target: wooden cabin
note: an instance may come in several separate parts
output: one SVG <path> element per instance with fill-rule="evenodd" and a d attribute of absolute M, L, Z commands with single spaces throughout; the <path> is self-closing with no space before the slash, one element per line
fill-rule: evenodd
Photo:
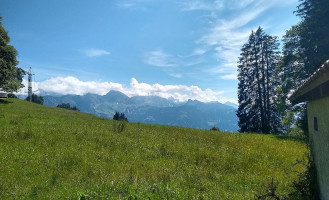
<path fill-rule="evenodd" d="M 290 99 L 293 104 L 297 104 L 303 102 L 307 102 L 307 106 L 308 126 L 311 145 L 313 157 L 316 166 L 321 199 L 325 200 L 329 200 L 329 59 L 297 90 L 293 93 Z"/>
<path fill-rule="evenodd" d="M 0 98 L 8 98 L 8 94 L 5 92 L 0 88 Z"/>

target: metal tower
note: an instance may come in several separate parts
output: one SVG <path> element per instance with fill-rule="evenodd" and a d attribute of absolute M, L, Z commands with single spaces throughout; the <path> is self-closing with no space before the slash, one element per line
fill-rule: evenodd
<path fill-rule="evenodd" d="M 32 99 L 32 75 L 35 75 L 33 74 L 32 74 L 32 70 L 30 66 L 28 73 L 27 71 L 28 79 L 28 98 L 31 103 Z"/>

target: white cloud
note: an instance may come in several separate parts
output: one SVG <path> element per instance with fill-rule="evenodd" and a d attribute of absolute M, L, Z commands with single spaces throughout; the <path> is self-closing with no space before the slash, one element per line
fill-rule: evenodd
<path fill-rule="evenodd" d="M 197 42 L 202 48 L 206 47 L 213 50 L 220 63 L 218 67 L 208 70 L 209 73 L 213 73 L 220 74 L 220 78 L 227 80 L 236 79 L 237 69 L 237 63 L 242 45 L 247 42 L 247 41 L 252 29 L 256 29 L 258 25 L 253 25 L 254 20 L 259 19 L 260 15 L 270 8 L 279 5 L 291 3 L 296 0 L 287 0 L 288 2 L 281 0 L 275 0 L 271 1 L 263 0 L 250 0 L 216 1 L 202 1 L 213 5 L 208 7 L 216 8 L 220 3 L 218 2 L 223 2 L 225 9 L 231 9 L 232 13 L 231 15 L 216 19 L 214 23 L 210 24 L 205 34 L 203 34 Z M 192 1 L 191 5 L 198 5 L 200 9 L 212 11 L 210 9 L 206 9 L 205 5 L 201 5 L 201 1 L 196 1 Z M 260 25 L 266 29 L 266 22 L 262 21 Z M 200 4 L 194 3 L 199 2 Z"/>
<path fill-rule="evenodd" d="M 219 10 L 223 8 L 224 6 L 224 2 L 221 0 L 208 1 L 196 0 L 189 0 L 184 2 L 183 3 L 182 1 L 181 6 L 184 11 L 202 10 Z"/>
<path fill-rule="evenodd" d="M 207 73 L 208 71 L 208 73 L 217 75 L 220 74 L 228 74 L 232 72 L 232 68 L 233 68 L 237 65 L 233 63 L 228 63 L 223 65 L 222 65 L 211 68 L 206 70 Z"/>
<path fill-rule="evenodd" d="M 120 4 L 117 4 L 121 7 L 126 8 L 130 8 L 136 5 L 130 2 L 124 2 Z"/>
<path fill-rule="evenodd" d="M 156 51 L 152 51 L 145 53 L 144 58 L 144 62 L 150 65 L 160 67 L 174 67 L 178 65 L 178 61 L 177 60 L 173 55 L 166 53 L 161 50 L 154 50 Z"/>
<path fill-rule="evenodd" d="M 118 4 L 117 2 L 117 6 L 125 9 L 134 9 L 145 10 L 147 9 L 143 6 L 147 3 L 153 2 L 153 0 L 120 0 Z"/>
<path fill-rule="evenodd" d="M 83 52 L 86 56 L 91 57 L 95 57 L 99 56 L 108 55 L 111 53 L 105 50 L 101 49 L 90 48 L 90 49 L 81 50 L 81 52 Z"/>
<path fill-rule="evenodd" d="M 185 0 L 182 2 L 180 2 L 181 9 L 184 11 L 194 11 L 199 10 L 212 11 L 216 11 L 225 9 L 232 10 L 238 10 L 248 7 L 246 6 L 261 4 L 266 3 L 269 5 L 275 4 L 278 5 L 288 5 L 297 1 L 298 0 L 270 0 L 272 1 L 264 0 Z"/>
<path fill-rule="evenodd" d="M 54 93 L 65 95 L 67 94 L 82 95 L 89 93 L 95 93 L 93 94 L 103 95 L 107 94 L 110 90 L 114 90 L 119 91 L 131 97 L 134 96 L 158 96 L 164 98 L 172 98 L 180 102 L 184 102 L 190 99 L 205 102 L 218 101 L 224 103 L 229 100 L 234 103 L 238 102 L 232 98 L 231 99 L 223 96 L 224 91 L 215 91 L 208 89 L 202 90 L 199 86 L 173 85 L 163 85 L 158 83 L 154 84 L 142 83 L 138 82 L 135 78 L 132 78 L 129 86 L 125 87 L 125 86 L 119 83 L 108 82 L 86 81 L 82 81 L 72 76 L 67 77 L 56 77 L 40 82 L 35 82 L 32 84 L 33 90 L 37 94 L 41 92 Z M 25 79 L 23 83 L 26 87 L 21 90 L 18 94 L 27 94 L 27 82 Z"/>
<path fill-rule="evenodd" d="M 117 83 L 107 82 L 86 81 L 82 81 L 72 76 L 65 77 L 59 77 L 51 78 L 47 80 L 40 82 L 33 82 L 32 86 L 35 93 L 39 93 L 41 91 L 60 94 L 64 95 L 71 94 L 79 95 L 83 95 L 87 93 L 93 93 L 101 95 L 105 95 L 111 89 L 120 91 L 123 90 L 122 85 Z M 22 81 L 25 86 L 19 93 L 23 94 L 27 94 L 27 81 L 26 80 Z"/>
<path fill-rule="evenodd" d="M 173 73 L 169 73 L 168 75 L 176 78 L 182 78 L 182 74 Z"/>
<path fill-rule="evenodd" d="M 151 51 L 144 54 L 144 61 L 146 64 L 154 66 L 159 67 L 171 68 L 176 67 L 191 66 L 199 64 L 203 61 L 202 60 L 192 57 L 196 55 L 195 54 L 188 56 L 173 55 L 165 52 L 161 50 L 153 50 L 155 51 Z M 196 50 L 197 52 L 195 53 L 202 53 L 203 50 L 199 49 L 201 50 Z"/>
<path fill-rule="evenodd" d="M 192 56 L 193 55 L 203 55 L 208 51 L 206 49 L 202 48 L 196 48 L 193 52 Z"/>
<path fill-rule="evenodd" d="M 155 84 L 140 83 L 134 78 L 131 79 L 130 87 L 123 91 L 125 93 L 129 96 L 159 96 L 163 98 L 173 98 L 177 101 L 183 102 L 189 100 L 187 99 L 198 100 L 204 102 L 216 101 L 220 101 L 221 99 L 220 95 L 222 95 L 224 91 L 215 91 L 208 89 L 203 90 L 197 86 L 175 85 L 162 85 L 157 83 Z"/>
<path fill-rule="evenodd" d="M 233 73 L 234 74 L 229 74 L 221 76 L 220 77 L 221 79 L 226 80 L 236 80 L 237 78 L 237 74 Z"/>

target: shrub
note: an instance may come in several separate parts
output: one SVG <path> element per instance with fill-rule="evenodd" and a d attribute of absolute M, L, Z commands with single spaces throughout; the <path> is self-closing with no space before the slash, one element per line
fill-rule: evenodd
<path fill-rule="evenodd" d="M 17 98 L 17 96 L 16 95 L 12 93 L 8 93 L 8 98 Z"/>
<path fill-rule="evenodd" d="M 220 133 L 220 128 L 215 126 L 214 126 L 209 130 L 214 131 L 219 131 Z"/>
<path fill-rule="evenodd" d="M 72 106 L 68 103 L 64 103 L 57 105 L 58 108 L 62 108 L 70 110 L 74 110 L 79 111 L 79 110 L 76 106 L 70 107 Z"/>
<path fill-rule="evenodd" d="M 39 96 L 35 94 L 32 94 L 32 97 L 31 102 L 38 104 L 44 105 L 43 104 L 44 100 L 42 96 Z M 29 97 L 28 97 L 24 100 L 29 101 L 30 101 Z"/>

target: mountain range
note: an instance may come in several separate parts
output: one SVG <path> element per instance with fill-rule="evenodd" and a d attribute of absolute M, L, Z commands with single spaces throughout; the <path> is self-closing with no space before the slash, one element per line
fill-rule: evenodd
<path fill-rule="evenodd" d="M 229 102 L 222 104 L 218 102 L 212 102 L 206 103 L 195 100 L 189 100 L 186 102 L 176 102 L 172 99 L 167 99 L 156 96 L 139 96 L 129 97 L 118 91 L 112 91 L 103 96 L 89 93 L 83 96 L 77 95 L 71 95 L 57 96 L 49 95 L 43 96 L 45 105 L 54 107 L 62 103 L 70 103 L 71 106 L 75 106 L 82 112 L 90 113 L 101 117 L 112 118 L 115 112 L 124 112 L 130 122 L 136 122 L 152 124 L 156 124 L 187 127 L 203 129 L 209 129 L 214 126 L 218 127 L 223 131 L 238 131 L 238 119 L 236 115 L 236 105 Z"/>

